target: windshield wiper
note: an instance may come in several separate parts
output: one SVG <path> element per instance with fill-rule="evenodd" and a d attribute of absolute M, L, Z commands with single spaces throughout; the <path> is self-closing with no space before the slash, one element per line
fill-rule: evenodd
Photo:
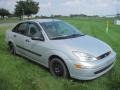
<path fill-rule="evenodd" d="M 86 34 L 73 34 L 66 37 L 69 38 L 73 38 L 83 36 Z"/>
<path fill-rule="evenodd" d="M 63 39 L 73 38 L 83 36 L 86 34 L 74 34 L 67 36 L 63 36 L 52 38 L 52 40 Z"/>
<path fill-rule="evenodd" d="M 62 39 L 66 39 L 66 36 L 60 36 L 62 37 L 57 37 L 50 39 L 53 40 Z"/>

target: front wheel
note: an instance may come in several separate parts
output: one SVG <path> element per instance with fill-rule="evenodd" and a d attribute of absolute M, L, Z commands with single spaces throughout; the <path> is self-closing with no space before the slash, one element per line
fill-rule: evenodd
<path fill-rule="evenodd" d="M 53 76 L 57 78 L 68 78 L 69 74 L 68 73 L 67 67 L 66 66 L 61 59 L 57 58 L 53 58 L 50 62 L 49 65 L 50 71 Z"/>

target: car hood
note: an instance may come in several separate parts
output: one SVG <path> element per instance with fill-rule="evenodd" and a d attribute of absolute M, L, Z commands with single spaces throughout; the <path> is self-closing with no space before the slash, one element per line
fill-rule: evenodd
<path fill-rule="evenodd" d="M 57 49 L 59 49 L 63 51 L 67 50 L 68 51 L 79 51 L 85 53 L 87 53 L 96 57 L 101 55 L 109 51 L 111 51 L 111 48 L 105 43 L 101 41 L 100 40 L 90 36 L 86 35 L 84 36 L 83 36 L 75 38 L 66 39 L 58 40 L 54 40 L 54 44 L 57 45 Z"/>

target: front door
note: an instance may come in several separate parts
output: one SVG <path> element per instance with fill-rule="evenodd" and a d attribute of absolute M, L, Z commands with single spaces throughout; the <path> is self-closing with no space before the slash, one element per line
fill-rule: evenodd
<path fill-rule="evenodd" d="M 28 24 L 29 28 L 29 31 L 28 36 L 25 40 L 24 47 L 26 50 L 25 54 L 29 57 L 33 59 L 35 61 L 39 63 L 44 64 L 44 59 L 43 61 L 42 55 L 44 54 L 43 51 L 43 47 L 45 42 L 44 41 L 36 40 L 32 40 L 32 37 L 40 37 L 40 36 L 42 33 L 40 27 L 35 23 L 30 23 Z"/>

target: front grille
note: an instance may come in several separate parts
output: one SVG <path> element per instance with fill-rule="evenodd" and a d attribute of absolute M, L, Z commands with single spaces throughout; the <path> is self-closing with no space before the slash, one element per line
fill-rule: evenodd
<path fill-rule="evenodd" d="M 101 55 L 102 56 L 97 57 L 98 60 L 102 59 L 108 56 L 109 54 L 110 56 L 111 51 L 110 51 L 106 53 Z"/>

